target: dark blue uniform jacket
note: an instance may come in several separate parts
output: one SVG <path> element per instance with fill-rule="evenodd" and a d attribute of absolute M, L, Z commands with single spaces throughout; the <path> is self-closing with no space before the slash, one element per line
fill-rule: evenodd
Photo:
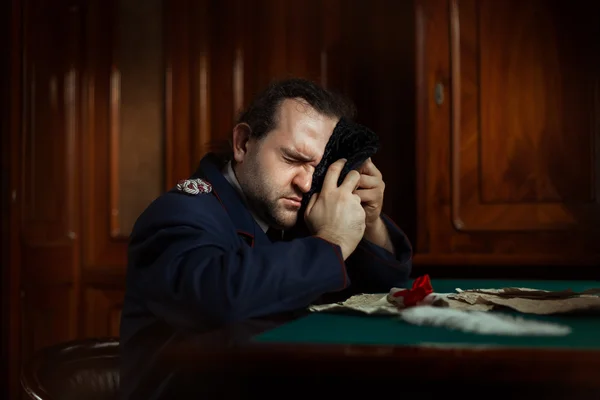
<path fill-rule="evenodd" d="M 396 251 L 395 256 L 383 248 L 363 240 L 352 255 L 344 263 L 339 246 L 316 237 L 287 238 L 283 241 L 272 243 L 253 218 L 239 195 L 221 173 L 222 166 L 214 155 L 202 158 L 199 168 L 191 178 L 201 178 L 212 186 L 209 193 L 188 194 L 175 188 L 157 198 L 139 217 L 132 231 L 129 244 L 126 290 L 121 322 L 122 372 L 121 380 L 124 398 L 136 398 L 133 394 L 145 371 L 151 366 L 154 353 L 180 332 L 205 332 L 233 322 L 301 309 L 328 293 L 346 290 L 350 294 L 362 292 L 388 292 L 391 287 L 405 287 L 411 271 L 411 246 L 403 232 L 387 217 L 383 217 Z"/>

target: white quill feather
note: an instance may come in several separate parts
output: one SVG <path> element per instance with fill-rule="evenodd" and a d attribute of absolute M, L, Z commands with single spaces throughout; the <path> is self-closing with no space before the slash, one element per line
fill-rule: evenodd
<path fill-rule="evenodd" d="M 562 336 L 567 335 L 572 331 L 569 326 L 546 322 L 525 319 L 521 317 L 515 317 L 508 315 L 489 312 L 459 310 L 450 308 L 443 308 L 424 305 L 405 309 L 400 312 L 400 318 L 411 324 L 444 327 L 450 329 L 480 334 L 520 336 Z"/>

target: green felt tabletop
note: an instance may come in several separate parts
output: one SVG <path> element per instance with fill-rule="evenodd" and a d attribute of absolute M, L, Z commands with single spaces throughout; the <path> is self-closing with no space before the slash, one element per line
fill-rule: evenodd
<path fill-rule="evenodd" d="M 328 313 L 315 313 L 286 324 L 257 336 L 254 340 L 264 343 L 288 343 L 386 345 L 442 345 L 533 347 L 595 349 L 600 349 L 600 317 L 591 315 L 551 316 L 518 315 L 523 318 L 554 322 L 569 325 L 573 331 L 568 335 L 559 337 L 516 337 L 467 333 L 443 328 L 412 325 L 400 320 L 396 317 L 384 316 L 368 316 Z M 513 281 L 475 280 L 432 280 L 434 291 L 438 293 L 454 292 L 456 288 L 464 289 L 485 288 L 522 287 L 550 290 L 563 290 L 570 289 L 576 291 L 600 287 L 600 281 Z"/>

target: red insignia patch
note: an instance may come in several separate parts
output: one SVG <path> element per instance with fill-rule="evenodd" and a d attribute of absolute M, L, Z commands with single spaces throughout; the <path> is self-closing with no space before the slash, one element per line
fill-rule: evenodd
<path fill-rule="evenodd" d="M 212 185 L 201 179 L 197 178 L 193 179 L 182 180 L 177 183 L 177 189 L 188 194 L 195 195 L 202 193 L 210 193 L 212 190 Z"/>

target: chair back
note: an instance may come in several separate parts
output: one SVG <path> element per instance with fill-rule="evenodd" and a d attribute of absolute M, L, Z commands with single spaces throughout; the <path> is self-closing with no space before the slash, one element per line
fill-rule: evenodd
<path fill-rule="evenodd" d="M 21 383 L 25 391 L 31 399 L 40 400 L 69 400 L 73 399 L 100 400 L 117 399 L 119 384 L 119 338 L 97 338 L 63 343 L 40 350 L 33 357 L 23 368 L 21 378 Z"/>

